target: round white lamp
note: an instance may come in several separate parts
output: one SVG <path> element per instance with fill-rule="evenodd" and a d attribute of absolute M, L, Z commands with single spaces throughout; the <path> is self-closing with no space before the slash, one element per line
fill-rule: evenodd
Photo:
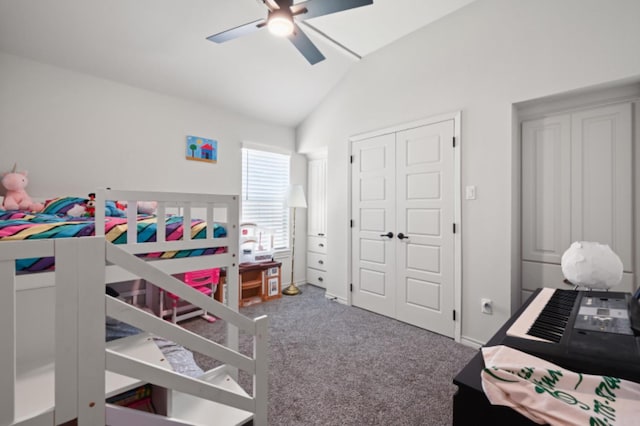
<path fill-rule="evenodd" d="M 596 242 L 580 241 L 576 241 L 566 250 L 561 259 L 561 265 L 562 271 L 567 281 L 576 286 L 585 287 L 589 289 L 608 289 L 617 285 L 621 282 L 623 273 L 623 266 L 622 262 L 616 253 L 607 245 Z"/>

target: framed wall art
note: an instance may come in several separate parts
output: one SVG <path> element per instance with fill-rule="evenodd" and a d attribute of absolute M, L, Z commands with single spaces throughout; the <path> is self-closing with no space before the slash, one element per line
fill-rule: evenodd
<path fill-rule="evenodd" d="M 218 155 L 218 141 L 216 140 L 195 136 L 186 136 L 186 159 L 188 160 L 212 163 L 217 163 Z"/>

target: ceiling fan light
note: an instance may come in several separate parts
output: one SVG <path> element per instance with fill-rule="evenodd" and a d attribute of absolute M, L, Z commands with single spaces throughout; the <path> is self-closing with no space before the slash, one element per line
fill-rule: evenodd
<path fill-rule="evenodd" d="M 291 16 L 285 14 L 275 13 L 269 18 L 268 25 L 269 30 L 273 35 L 284 37 L 292 34 L 294 29 L 294 25 Z"/>

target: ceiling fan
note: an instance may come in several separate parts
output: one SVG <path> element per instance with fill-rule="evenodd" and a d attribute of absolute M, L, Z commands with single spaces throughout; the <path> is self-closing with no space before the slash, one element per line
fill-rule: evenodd
<path fill-rule="evenodd" d="M 254 21 L 207 37 L 208 40 L 218 43 L 222 43 L 254 32 L 266 26 L 274 34 L 280 36 L 286 36 L 312 66 L 326 58 L 301 29 L 296 22 L 345 10 L 373 4 L 373 0 L 309 0 L 293 4 L 293 0 L 258 0 L 263 2 L 268 9 L 267 18 Z"/>

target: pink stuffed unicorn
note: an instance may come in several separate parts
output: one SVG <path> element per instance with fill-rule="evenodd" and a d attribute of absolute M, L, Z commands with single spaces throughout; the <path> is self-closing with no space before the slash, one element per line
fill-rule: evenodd
<path fill-rule="evenodd" d="M 16 163 L 11 172 L 4 173 L 2 179 L 2 184 L 7 191 L 3 203 L 3 208 L 7 210 L 28 210 L 33 212 L 37 212 L 42 210 L 44 206 L 40 203 L 34 203 L 25 190 L 28 184 L 27 171 L 20 172 L 16 172 Z"/>

